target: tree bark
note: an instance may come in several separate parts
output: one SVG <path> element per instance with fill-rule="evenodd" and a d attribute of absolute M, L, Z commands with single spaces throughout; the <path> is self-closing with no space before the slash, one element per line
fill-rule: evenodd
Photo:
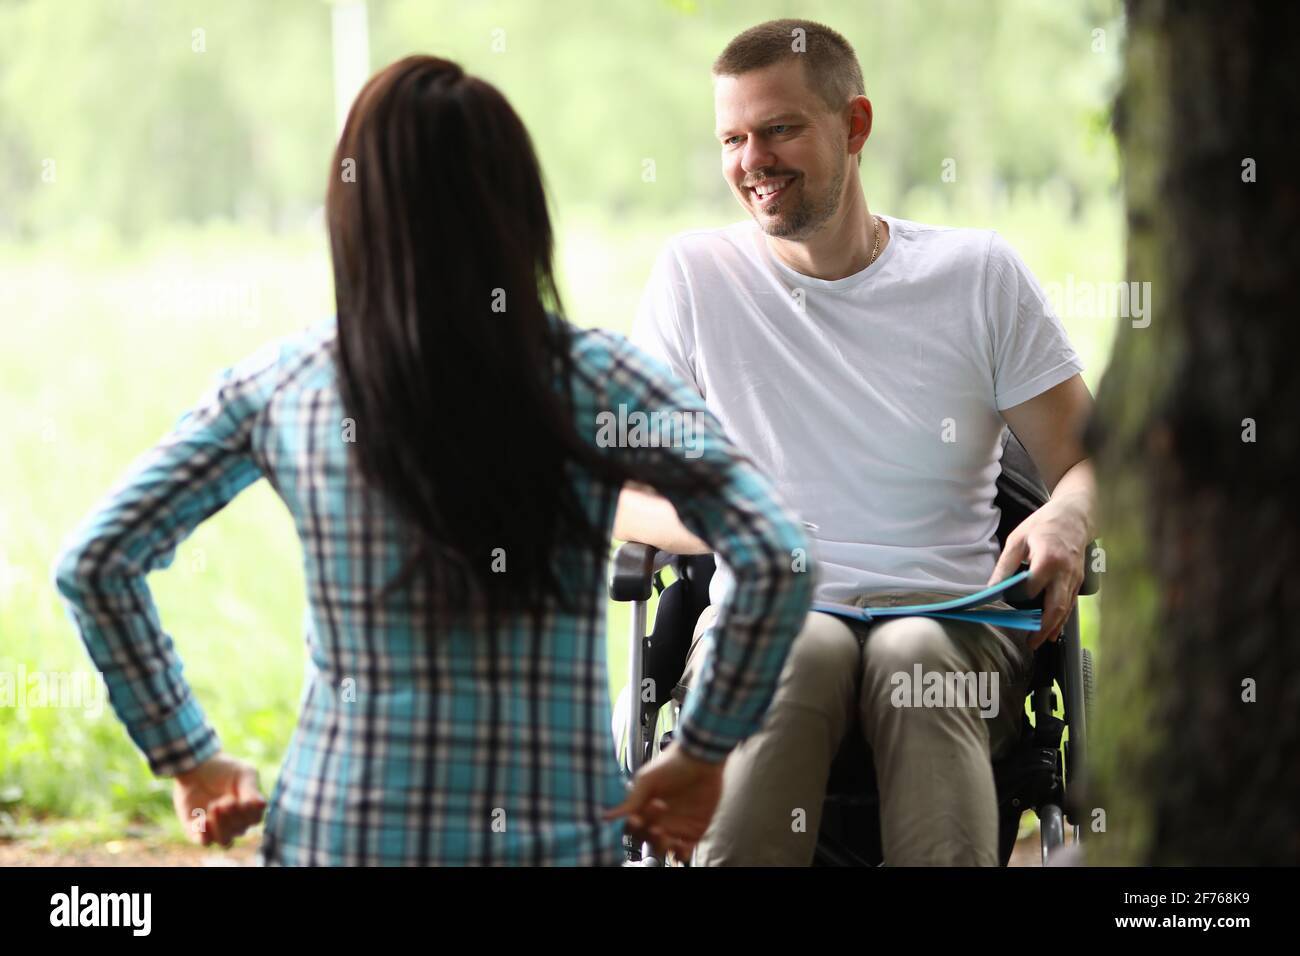
<path fill-rule="evenodd" d="M 1150 325 L 1143 328 L 1122 317 L 1088 441 L 1097 462 L 1106 571 L 1102 584 L 1097 713 L 1092 721 L 1088 807 L 1105 810 L 1105 830 L 1086 844 L 1090 864 L 1300 864 L 1300 531 L 1295 500 L 1300 489 L 1300 335 L 1300 205 L 1294 144 L 1300 127 L 1300 6 L 1290 3 L 1230 3 L 1129 0 L 1124 84 L 1116 103 L 1115 124 L 1124 160 L 1128 239 L 1127 280 L 1151 283 Z"/>

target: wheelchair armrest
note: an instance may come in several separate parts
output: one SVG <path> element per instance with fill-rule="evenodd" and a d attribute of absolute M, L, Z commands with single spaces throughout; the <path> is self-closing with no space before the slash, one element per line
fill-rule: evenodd
<path fill-rule="evenodd" d="M 609 585 L 610 599 L 622 602 L 647 601 L 651 598 L 656 561 L 660 553 L 654 546 L 637 542 L 626 542 L 618 548 L 615 555 Z"/>

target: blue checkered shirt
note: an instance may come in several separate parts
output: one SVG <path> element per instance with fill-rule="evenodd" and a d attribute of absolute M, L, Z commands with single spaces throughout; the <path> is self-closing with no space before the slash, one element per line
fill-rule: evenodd
<path fill-rule="evenodd" d="M 370 500 L 351 458 L 335 372 L 335 326 L 332 320 L 267 346 L 223 373 L 201 402 L 131 468 L 70 538 L 55 566 L 55 582 L 92 660 L 103 674 L 114 710 L 157 776 L 183 773 L 220 751 L 219 740 L 182 674 L 182 665 L 152 601 L 146 575 L 170 564 L 181 541 L 250 484 L 265 476 L 293 515 L 305 560 L 307 673 L 297 725 L 268 806 L 260 860 L 267 864 L 616 864 L 621 858 L 622 822 L 601 819 L 626 790 L 612 740 L 605 647 L 604 559 L 560 548 L 554 559 L 577 599 L 574 611 L 546 605 L 514 617 L 497 614 L 492 625 L 472 612 L 445 613 L 416 585 L 376 597 L 413 546 L 412 532 L 390 511 Z M 696 757 L 716 762 L 759 725 L 815 583 L 791 556 L 808 545 L 800 524 L 781 505 L 772 486 L 731 443 L 701 399 L 658 362 L 612 332 L 573 329 L 573 408 L 578 431 L 605 454 L 625 454 L 650 485 L 671 455 L 726 478 L 716 494 L 672 497 L 684 524 L 725 558 L 738 580 L 714 625 L 712 661 L 682 713 L 678 745 Z M 702 430 L 696 456 L 679 447 L 605 447 L 597 437 L 597 415 L 633 411 L 692 413 Z M 572 469 L 580 499 L 599 526 L 610 530 L 619 488 Z"/>

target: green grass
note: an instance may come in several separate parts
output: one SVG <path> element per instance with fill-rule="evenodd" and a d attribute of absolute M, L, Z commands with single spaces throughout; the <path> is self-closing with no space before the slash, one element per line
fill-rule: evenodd
<path fill-rule="evenodd" d="M 153 237 L 147 248 L 127 252 L 90 230 L 41 247 L 0 247 L 0 309 L 5 317 L 5 347 L 0 361 L 0 673 L 86 671 L 90 664 L 50 584 L 50 567 L 62 539 L 137 455 L 152 445 L 201 394 L 215 373 L 270 338 L 310 325 L 332 311 L 328 258 L 321 237 L 268 238 L 220 226 Z M 188 678 L 230 752 L 254 761 L 268 790 L 295 723 L 304 656 L 301 633 L 304 606 L 300 549 L 289 517 L 266 483 L 258 483 L 181 546 L 172 567 L 150 578 L 163 622 L 184 659 Z M 171 822 L 169 781 L 155 781 L 109 709 L 94 717 L 77 708 L 0 709 L 0 830 L 43 818 L 88 818 L 117 833 L 135 821 Z M 654 255 L 670 232 L 702 223 L 687 218 L 606 226 L 577 210 L 562 219 L 561 259 L 569 311 L 577 323 L 627 331 Z M 985 215 L 1013 240 L 1045 282 L 1071 271 L 1101 278 L 1118 276 L 1118 207 L 1107 207 L 1066 228 L 1052 210 L 1032 197 Z M 1109 347 L 1111 322 L 1088 322 L 1070 327 L 1094 388 Z M 627 607 L 611 605 L 608 623 L 611 696 L 622 685 L 627 651 Z M 941 210 L 897 209 L 908 218 L 958 221 Z M 1096 608 L 1087 600 L 1084 615 L 1085 643 L 1095 644 Z M 1071 260 L 1078 249 L 1088 250 L 1089 262 Z"/>

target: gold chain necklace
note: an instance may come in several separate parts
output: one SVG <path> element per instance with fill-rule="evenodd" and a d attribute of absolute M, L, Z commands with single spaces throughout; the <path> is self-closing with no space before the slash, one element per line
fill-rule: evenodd
<path fill-rule="evenodd" d="M 873 218 L 875 225 L 875 240 L 872 254 L 867 266 L 869 267 L 875 262 L 879 252 L 881 231 L 880 230 L 880 221 L 879 217 L 873 214 Z"/>

